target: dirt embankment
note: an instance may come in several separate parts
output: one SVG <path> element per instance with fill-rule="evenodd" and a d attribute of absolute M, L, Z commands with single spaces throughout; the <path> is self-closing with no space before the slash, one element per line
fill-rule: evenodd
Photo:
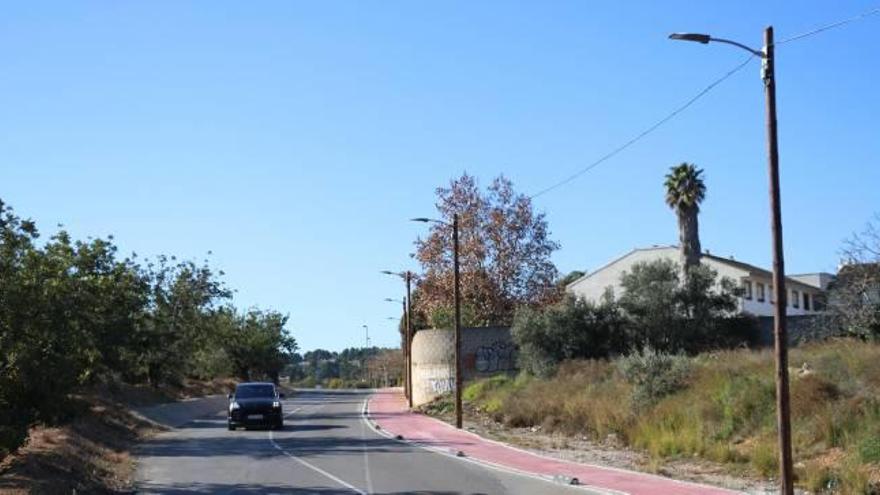
<path fill-rule="evenodd" d="M 157 389 L 144 386 L 117 385 L 96 387 L 72 398 L 71 419 L 63 425 L 37 425 L 30 430 L 27 442 L 19 451 L 0 461 L 0 494 L 44 493 L 48 494 L 95 493 L 128 493 L 133 489 L 132 479 L 135 466 L 130 450 L 137 443 L 165 428 L 131 411 L 136 408 L 160 404 L 182 399 L 215 394 L 224 394 L 234 388 L 233 380 L 189 381 L 181 387 Z"/>

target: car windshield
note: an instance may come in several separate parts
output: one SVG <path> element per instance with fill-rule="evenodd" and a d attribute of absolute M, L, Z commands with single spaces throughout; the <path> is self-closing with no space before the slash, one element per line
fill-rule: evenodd
<path fill-rule="evenodd" d="M 275 396 L 274 386 L 270 384 L 261 384 L 259 385 L 240 385 L 236 388 L 235 397 L 238 398 L 270 398 Z"/>

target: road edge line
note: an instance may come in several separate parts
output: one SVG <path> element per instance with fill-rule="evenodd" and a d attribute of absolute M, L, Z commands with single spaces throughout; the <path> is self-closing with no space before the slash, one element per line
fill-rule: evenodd
<path fill-rule="evenodd" d="M 558 486 L 566 486 L 576 489 L 590 490 L 607 495 L 629 495 L 629 493 L 582 483 L 575 485 L 570 485 L 559 482 L 553 476 L 538 474 L 487 461 L 482 459 L 467 457 L 461 457 L 445 450 L 416 441 L 405 439 L 398 439 L 392 434 L 375 426 L 369 412 L 369 403 L 371 396 L 364 400 L 361 418 L 371 429 L 375 433 L 393 441 L 420 448 L 436 454 L 490 468 L 510 474 L 514 474 L 528 477 Z"/>

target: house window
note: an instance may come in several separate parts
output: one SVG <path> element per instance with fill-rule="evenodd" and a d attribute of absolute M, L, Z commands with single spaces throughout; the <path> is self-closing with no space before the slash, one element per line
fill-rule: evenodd
<path fill-rule="evenodd" d="M 810 309 L 810 294 L 806 292 L 803 292 L 803 309 L 807 311 L 811 310 Z"/>
<path fill-rule="evenodd" d="M 764 302 L 765 300 L 765 284 L 763 283 L 758 282 L 756 285 L 757 294 L 756 298 L 758 302 Z"/>
<path fill-rule="evenodd" d="M 799 298 L 800 296 L 797 290 L 792 290 L 791 299 L 792 305 L 795 309 L 800 307 Z"/>
<path fill-rule="evenodd" d="M 743 292 L 743 297 L 747 300 L 751 300 L 752 298 L 752 285 L 751 281 L 746 279 L 747 280 L 743 280 L 742 284 Z"/>

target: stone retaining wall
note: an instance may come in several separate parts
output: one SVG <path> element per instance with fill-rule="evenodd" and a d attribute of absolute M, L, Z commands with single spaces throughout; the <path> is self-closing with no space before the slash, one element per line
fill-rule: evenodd
<path fill-rule="evenodd" d="M 425 329 L 415 333 L 412 344 L 413 374 L 413 405 L 419 405 L 425 403 L 442 394 L 454 391 L 455 386 L 454 351 L 454 332 L 450 329 Z M 516 371 L 516 351 L 509 327 L 476 327 L 462 329 L 462 359 L 464 380 L 506 372 Z"/>

